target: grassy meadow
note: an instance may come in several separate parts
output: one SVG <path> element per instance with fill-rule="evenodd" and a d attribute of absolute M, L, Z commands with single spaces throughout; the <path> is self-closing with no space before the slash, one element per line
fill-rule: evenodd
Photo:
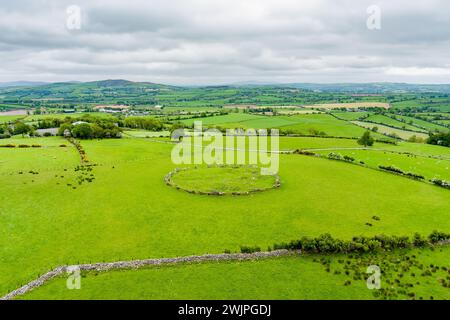
<path fill-rule="evenodd" d="M 351 274 L 345 275 L 346 263 L 361 259 L 357 257 L 350 259 L 342 255 L 331 256 L 305 255 L 250 261 L 196 263 L 145 268 L 147 269 L 103 272 L 87 272 L 83 274 L 81 290 L 66 290 L 66 278 L 58 278 L 25 296 L 24 299 L 95 299 L 100 296 L 106 299 L 355 299 L 359 300 L 376 298 L 376 290 L 369 290 L 366 286 L 365 278 L 355 280 Z M 403 284 L 412 285 L 407 292 L 415 294 L 416 300 L 445 299 L 450 298 L 447 287 L 439 286 L 439 279 L 445 279 L 448 273 L 441 269 L 426 276 L 422 276 L 423 270 L 413 266 L 410 271 L 404 273 L 396 271 L 396 265 L 400 265 L 399 261 L 416 257 L 418 262 L 428 268 L 430 264 L 442 267 L 448 265 L 448 257 L 450 251 L 448 247 L 432 249 L 407 250 L 385 255 L 380 254 L 362 258 L 377 264 L 385 264 L 386 268 L 381 277 L 381 289 L 394 288 L 401 292 Z M 399 293 L 398 298 L 411 298 L 406 294 Z M 361 272 L 365 273 L 364 266 L 360 266 Z M 384 262 L 395 261 L 390 265 Z M 402 279 L 399 283 L 394 281 Z"/>
<path fill-rule="evenodd" d="M 257 245 L 263 248 L 306 235 L 312 236 L 327 232 L 336 237 L 348 239 L 355 235 L 393 234 L 410 235 L 416 231 L 426 235 L 435 229 L 450 230 L 448 205 L 450 196 L 447 190 L 401 177 L 341 162 L 298 155 L 280 155 L 280 173 L 282 184 L 281 188 L 247 196 L 230 197 L 214 197 L 190 194 L 165 185 L 162 177 L 175 167 L 170 160 L 171 144 L 139 138 L 128 138 L 105 140 L 89 140 L 81 142 L 91 164 L 96 164 L 91 171 L 95 178 L 92 182 L 77 184 L 79 173 L 76 169 L 80 158 L 73 147 L 61 148 L 62 138 L 29 138 L 30 143 L 39 142 L 47 147 L 32 149 L 14 149 L 0 148 L 0 159 L 17 159 L 0 165 L 0 223 L 5 227 L 0 235 L 2 261 L 0 265 L 0 292 L 4 294 L 58 265 L 69 264 L 178 256 L 209 253 L 220 253 L 226 250 L 238 251 L 241 245 Z M 300 138 L 288 142 L 293 145 L 323 146 L 327 138 Z M 374 214 L 380 216 L 381 220 L 369 228 L 366 224 Z M 347 139 L 344 143 L 356 143 Z M 51 152 L 45 157 L 42 152 Z M 26 138 L 17 140 L 24 143 Z"/>
<path fill-rule="evenodd" d="M 336 103 L 324 93 L 320 99 L 309 93 L 288 93 L 295 96 L 289 105 L 333 105 L 333 113 L 295 113 L 268 115 L 242 111 L 212 116 L 206 112 L 223 112 L 222 105 L 235 98 L 240 89 L 228 88 L 217 95 L 217 88 L 184 90 L 159 88 L 158 97 L 175 102 L 157 114 L 147 115 L 144 119 L 162 119 L 164 126 L 154 130 L 122 128 L 122 139 L 78 139 L 88 162 L 82 163 L 76 147 L 62 137 L 30 137 L 17 134 L 0 141 L 0 297 L 56 267 L 62 265 L 196 255 L 211 253 L 240 252 L 242 246 L 258 246 L 263 252 L 277 243 L 329 233 L 336 238 L 347 240 L 359 235 L 371 236 L 381 234 L 411 237 L 416 231 L 425 236 L 436 230 L 450 232 L 450 191 L 432 184 L 429 180 L 436 178 L 450 181 L 450 148 L 422 143 L 406 142 L 412 135 L 426 139 L 430 130 L 446 131 L 442 125 L 402 114 L 388 116 L 366 109 L 349 112 L 337 108 L 370 105 L 389 106 L 382 96 L 379 101 L 355 101 L 348 97 L 339 99 L 351 103 Z M 354 279 L 352 274 L 345 274 L 343 263 L 360 268 L 365 262 L 386 263 L 385 280 L 394 283 L 399 276 L 394 262 L 406 256 L 426 265 L 434 264 L 450 268 L 448 260 L 449 248 L 444 247 L 416 249 L 360 257 L 345 255 L 300 255 L 258 260 L 170 265 L 133 270 L 83 273 L 82 290 L 66 290 L 64 278 L 58 278 L 19 298 L 28 299 L 379 299 L 366 285 L 364 279 Z M 190 133 L 194 121 L 201 121 L 204 127 L 263 129 L 278 128 L 285 134 L 279 138 L 279 166 L 280 188 L 273 188 L 274 176 L 260 176 L 260 168 L 209 167 L 172 163 L 171 153 L 175 144 L 169 137 L 173 125 L 183 124 Z M 443 268 L 429 276 L 415 276 L 423 272 L 413 269 L 401 281 L 414 281 L 414 289 L 390 298 L 409 299 L 413 290 L 417 299 L 450 299 L 450 292 L 438 282 L 445 276 Z M 218 196 L 189 193 L 166 184 L 164 177 L 177 168 L 187 168 L 173 175 L 173 182 L 184 189 L 205 192 L 244 192 L 255 189 L 269 189 L 245 195 Z M 267 88 L 268 92 L 252 96 L 264 105 L 278 105 L 278 89 Z M 379 170 L 380 166 L 391 166 L 424 176 L 423 182 Z M 44 119 L 76 117 L 83 114 L 58 114 L 20 116 L 28 124 Z M 372 147 L 363 147 L 356 140 L 375 125 L 379 131 L 370 133 L 376 140 Z M 354 158 L 355 164 L 326 158 L 331 152 Z M 399 111 L 412 106 L 408 100 L 388 104 Z M 119 117 L 97 113 L 88 113 L 100 119 L 109 119 L 118 126 Z M 253 154 L 244 150 L 232 150 L 234 157 L 243 156 L 248 160 Z M 290 153 L 297 149 L 308 150 L 324 157 Z M 18 116 L 0 116 L 0 123 L 14 122 Z M 135 106 L 145 109 L 147 103 L 144 99 Z M 403 141 L 387 137 L 391 133 L 397 134 Z M 251 103 L 244 98 L 236 102 Z M 172 90 L 179 94 L 175 100 Z"/>
<path fill-rule="evenodd" d="M 400 139 L 407 140 L 414 136 L 424 139 L 428 138 L 428 134 L 420 132 L 410 131 L 400 129 L 376 123 L 367 122 L 361 121 L 352 121 L 352 124 L 353 123 L 364 128 L 371 129 L 371 131 L 374 127 L 378 128 L 376 132 L 388 135 L 394 135 L 400 138 Z"/>

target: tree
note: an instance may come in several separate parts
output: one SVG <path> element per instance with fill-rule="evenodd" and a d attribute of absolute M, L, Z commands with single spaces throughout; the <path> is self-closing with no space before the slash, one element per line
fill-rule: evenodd
<path fill-rule="evenodd" d="M 23 136 L 26 134 L 30 133 L 33 131 L 31 126 L 28 125 L 22 122 L 18 122 L 14 124 L 14 134 L 20 134 Z"/>
<path fill-rule="evenodd" d="M 76 125 L 72 130 L 72 133 L 73 137 L 83 139 L 92 139 L 93 137 L 93 131 L 90 124 L 86 123 Z"/>
<path fill-rule="evenodd" d="M 427 143 L 430 144 L 439 145 L 443 146 L 450 147 L 450 132 L 446 133 L 441 133 L 433 134 L 433 132 L 427 140 Z"/>
<path fill-rule="evenodd" d="M 58 135 L 63 136 L 65 131 L 66 130 L 67 130 L 71 131 L 72 127 L 73 126 L 69 123 L 65 123 L 61 124 L 61 125 L 58 130 Z"/>
<path fill-rule="evenodd" d="M 92 137 L 95 138 L 100 139 L 104 137 L 105 135 L 104 129 L 97 124 L 91 124 L 92 133 Z"/>
<path fill-rule="evenodd" d="M 372 146 L 374 142 L 374 139 L 371 137 L 370 132 L 371 131 L 367 131 L 358 139 L 357 143 L 366 147 L 368 146 Z"/>

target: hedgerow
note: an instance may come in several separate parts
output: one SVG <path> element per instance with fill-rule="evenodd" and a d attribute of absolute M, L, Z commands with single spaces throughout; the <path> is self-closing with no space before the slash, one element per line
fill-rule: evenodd
<path fill-rule="evenodd" d="M 241 246 L 240 249 L 241 253 L 249 253 L 260 252 L 261 250 L 261 248 L 257 246 Z"/>
<path fill-rule="evenodd" d="M 337 239 L 333 238 L 330 234 L 326 233 L 314 238 L 304 236 L 300 239 L 291 241 L 287 243 L 276 243 L 273 247 L 274 250 L 284 249 L 291 250 L 301 250 L 305 252 L 314 253 L 361 253 L 381 251 L 388 251 L 396 249 L 400 249 L 416 247 L 422 247 L 442 241 L 450 240 L 450 235 L 443 232 L 433 231 L 427 239 L 416 233 L 411 240 L 408 236 L 397 236 L 377 235 L 372 237 L 362 236 L 354 236 L 351 241 Z"/>
<path fill-rule="evenodd" d="M 431 180 L 432 183 L 441 187 L 448 189 L 450 189 L 450 182 L 445 180 L 435 178 Z"/>
<path fill-rule="evenodd" d="M 402 170 L 392 165 L 388 166 L 379 165 L 379 168 L 383 170 L 393 172 L 397 174 L 401 175 L 414 179 L 418 180 L 422 180 L 426 178 L 422 175 L 411 172 L 405 172 Z"/>

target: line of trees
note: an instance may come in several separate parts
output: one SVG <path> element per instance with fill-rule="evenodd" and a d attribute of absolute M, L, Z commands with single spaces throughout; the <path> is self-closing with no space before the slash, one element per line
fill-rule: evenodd
<path fill-rule="evenodd" d="M 357 141 L 357 143 L 366 147 L 368 146 L 372 146 L 374 144 L 374 140 L 371 136 L 370 131 L 366 131 Z"/>
<path fill-rule="evenodd" d="M 65 136 L 68 132 L 73 138 L 84 139 L 93 139 L 116 138 L 121 138 L 121 130 L 115 125 L 108 122 L 101 122 L 99 123 L 82 123 L 74 125 L 67 123 L 62 124 L 58 130 L 58 135 Z"/>
<path fill-rule="evenodd" d="M 119 120 L 118 125 L 120 127 L 124 127 L 136 129 L 140 129 L 152 131 L 160 131 L 164 129 L 164 124 L 160 120 L 151 118 L 141 117 L 128 117 L 122 120 Z"/>
<path fill-rule="evenodd" d="M 28 125 L 20 121 L 18 121 L 12 126 L 6 125 L 0 126 L 0 139 L 7 138 L 9 138 L 13 135 L 24 135 L 28 134 L 32 135 L 34 132 L 36 128 L 34 126 Z"/>
<path fill-rule="evenodd" d="M 450 240 L 450 234 L 438 231 L 434 231 L 427 237 L 422 237 L 419 233 L 415 233 L 412 238 L 405 236 L 398 236 L 376 235 L 371 237 L 363 236 L 357 236 L 348 241 L 333 238 L 330 234 L 323 234 L 314 238 L 306 237 L 286 243 L 275 244 L 273 249 L 303 250 L 304 252 L 323 253 L 342 253 L 359 252 L 361 253 L 417 247 L 422 247 L 444 241 Z"/>
<path fill-rule="evenodd" d="M 446 132 L 448 133 L 443 133 L 431 134 L 427 141 L 428 144 L 439 145 L 443 146 L 450 147 L 450 132 Z"/>

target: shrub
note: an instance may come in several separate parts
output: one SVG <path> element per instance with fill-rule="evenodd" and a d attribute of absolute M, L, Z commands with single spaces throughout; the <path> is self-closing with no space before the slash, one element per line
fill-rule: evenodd
<path fill-rule="evenodd" d="M 419 233 L 415 233 L 413 237 L 413 245 L 416 247 L 422 247 L 427 245 L 428 243 L 426 239 L 422 237 Z"/>
<path fill-rule="evenodd" d="M 450 240 L 450 234 L 445 234 L 447 233 L 437 231 L 435 230 L 428 237 L 431 242 L 434 243 L 441 241 Z"/>
<path fill-rule="evenodd" d="M 425 179 L 426 178 L 422 175 L 410 172 L 406 172 L 408 173 L 404 173 L 406 174 L 404 175 L 414 179 L 421 180 Z"/>
<path fill-rule="evenodd" d="M 93 138 L 93 130 L 90 124 L 86 123 L 82 123 L 77 125 L 72 129 L 72 133 L 73 137 L 83 139 L 89 139 Z"/>
<path fill-rule="evenodd" d="M 343 160 L 343 156 L 341 154 L 332 152 L 328 154 L 328 158 L 330 159 L 337 160 Z"/>
<path fill-rule="evenodd" d="M 41 148 L 42 146 L 38 144 L 33 144 L 32 147 L 35 148 Z"/>
<path fill-rule="evenodd" d="M 341 240 L 333 239 L 331 235 L 329 234 L 323 234 L 319 236 L 319 237 L 315 239 L 317 251 L 327 253 L 333 253 L 342 251 L 342 242 Z"/>
<path fill-rule="evenodd" d="M 358 236 L 353 237 L 350 241 L 335 239 L 329 234 L 323 234 L 315 238 L 303 237 L 299 240 L 294 240 L 288 243 L 276 243 L 273 247 L 275 250 L 280 249 L 295 250 L 300 249 L 305 252 L 338 253 L 347 253 L 358 252 L 356 253 L 373 252 L 383 250 L 387 251 L 390 250 L 407 248 L 412 246 L 421 247 L 428 245 L 430 243 L 434 243 L 445 240 L 450 240 L 450 235 L 442 232 L 434 231 L 428 236 L 429 241 L 422 237 L 418 233 L 414 234 L 412 242 L 408 236 L 395 236 L 377 235 L 372 237 Z M 241 247 L 241 251 L 244 250 L 254 252 L 251 247 Z"/>
<path fill-rule="evenodd" d="M 70 123 L 64 123 L 59 127 L 57 135 L 62 136 L 63 136 L 65 131 L 68 130 L 70 133 L 73 127 Z"/>
<path fill-rule="evenodd" d="M 261 251 L 260 247 L 254 246 L 253 247 L 249 246 L 242 246 L 240 247 L 241 253 L 250 253 L 259 252 Z"/>
<path fill-rule="evenodd" d="M 19 135 L 17 134 L 21 134 L 24 135 L 32 132 L 33 130 L 34 129 L 30 126 L 22 122 L 19 121 L 14 124 L 14 134 Z"/>
<path fill-rule="evenodd" d="M 13 144 L 6 144 L 4 145 L 0 145 L 0 147 L 10 148 L 14 148 L 17 146 Z"/>
<path fill-rule="evenodd" d="M 388 166 L 379 165 L 379 167 L 380 169 L 396 173 L 410 178 L 418 180 L 422 180 L 426 178 L 422 175 L 411 172 L 406 172 L 406 173 L 400 169 L 392 165 Z"/>
<path fill-rule="evenodd" d="M 445 133 L 431 134 L 429 138 L 428 138 L 426 142 L 429 144 L 440 145 L 448 147 L 450 147 L 450 132 Z"/>
<path fill-rule="evenodd" d="M 25 144 L 21 144 L 17 147 L 22 148 L 29 148 L 30 146 Z"/>
<path fill-rule="evenodd" d="M 156 119 L 140 117 L 128 117 L 124 120 L 119 122 L 119 125 L 124 127 L 140 129 L 148 130 L 153 131 L 161 131 L 164 127 L 162 122 L 160 120 Z"/>
<path fill-rule="evenodd" d="M 440 179 L 435 178 L 431 180 L 432 183 L 439 186 L 449 189 L 450 189 L 450 182 Z"/>
<path fill-rule="evenodd" d="M 54 135 L 50 132 L 44 132 L 43 135 L 45 137 L 49 137 Z"/>
<path fill-rule="evenodd" d="M 357 140 L 358 144 L 362 145 L 366 147 L 368 146 L 372 146 L 374 144 L 374 140 L 371 136 L 370 131 L 367 131 L 361 136 L 362 137 Z"/>
<path fill-rule="evenodd" d="M 379 165 L 379 168 L 383 170 L 394 172 L 400 174 L 404 174 L 404 172 L 400 169 L 392 165 L 388 166 Z"/>
<path fill-rule="evenodd" d="M 344 156 L 344 160 L 346 161 L 353 162 L 355 159 L 352 157 L 345 155 Z"/>
<path fill-rule="evenodd" d="M 424 138 L 418 137 L 415 135 L 414 135 L 409 138 L 408 139 L 409 142 L 420 143 L 422 143 L 426 140 L 422 139 Z"/>
<path fill-rule="evenodd" d="M 328 154 L 328 158 L 334 160 L 338 160 L 342 161 L 353 162 L 355 159 L 352 157 L 346 155 L 342 156 L 340 153 L 336 153 L 332 152 Z"/>
<path fill-rule="evenodd" d="M 59 147 L 64 147 L 64 148 L 68 146 L 65 144 L 60 144 Z"/>
<path fill-rule="evenodd" d="M 315 153 L 311 151 L 305 150 L 297 149 L 292 153 L 297 154 L 299 154 L 313 156 L 315 155 Z"/>

